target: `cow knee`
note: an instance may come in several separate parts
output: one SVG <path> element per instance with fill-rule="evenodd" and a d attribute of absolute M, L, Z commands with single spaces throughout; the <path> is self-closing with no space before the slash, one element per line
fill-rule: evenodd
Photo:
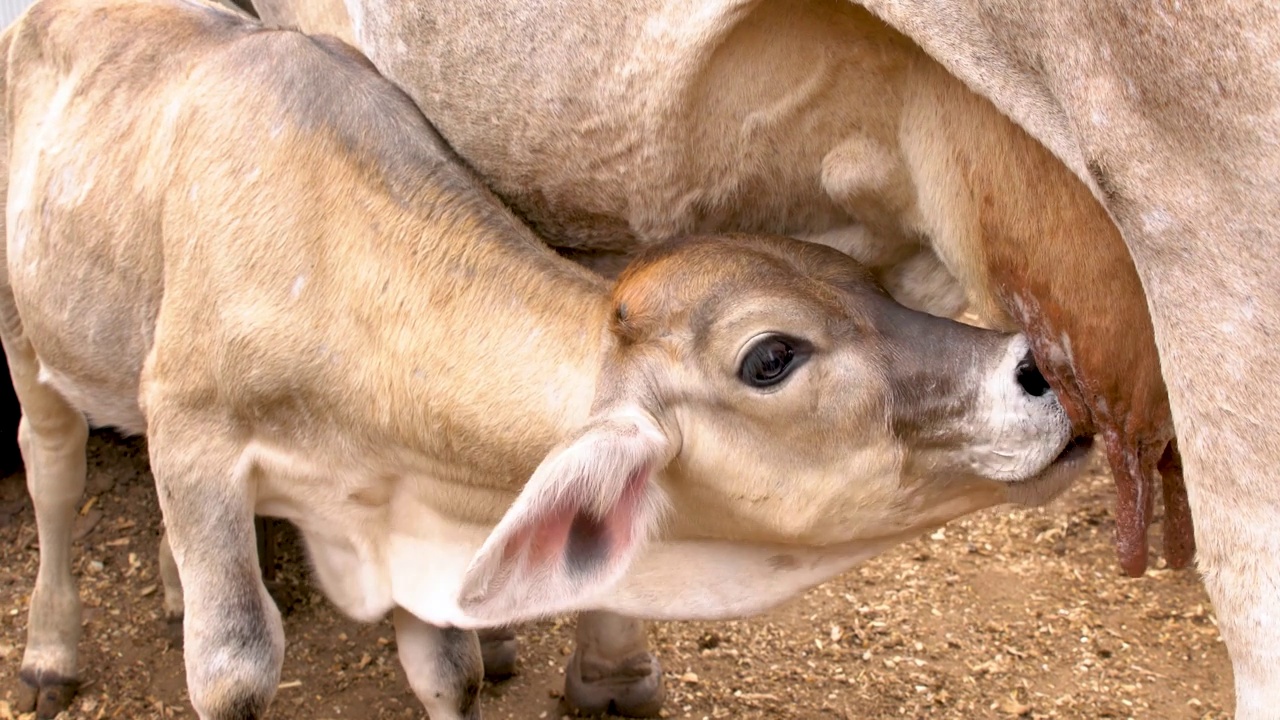
<path fill-rule="evenodd" d="M 259 584 L 255 598 L 246 598 L 244 602 L 224 605 L 214 622 L 187 622 L 184 629 L 184 640 L 188 687 L 193 705 L 203 720 L 250 720 L 264 717 L 278 687 L 284 651 L 283 627 L 279 612 Z"/>

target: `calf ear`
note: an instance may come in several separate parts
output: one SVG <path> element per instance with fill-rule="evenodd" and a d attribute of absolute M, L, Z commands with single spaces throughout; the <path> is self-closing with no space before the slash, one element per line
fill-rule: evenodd
<path fill-rule="evenodd" d="M 661 521 L 663 498 L 651 475 L 668 461 L 671 443 L 651 419 L 635 411 L 615 414 L 591 424 L 576 440 L 549 454 L 471 562 L 462 583 L 458 606 L 475 619 L 508 624 L 579 608 L 585 597 L 604 589 L 621 577 Z"/>

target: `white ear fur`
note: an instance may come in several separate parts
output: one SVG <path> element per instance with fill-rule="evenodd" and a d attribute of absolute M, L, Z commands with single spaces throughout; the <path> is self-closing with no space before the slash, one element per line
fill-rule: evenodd
<path fill-rule="evenodd" d="M 518 622 L 577 609 L 592 595 L 607 589 L 622 576 L 661 521 L 664 505 L 660 490 L 652 483 L 652 475 L 669 461 L 671 443 L 653 420 L 634 408 L 593 421 L 577 439 L 553 452 L 545 459 L 469 565 L 460 590 L 459 605 L 469 616 L 496 624 Z"/>

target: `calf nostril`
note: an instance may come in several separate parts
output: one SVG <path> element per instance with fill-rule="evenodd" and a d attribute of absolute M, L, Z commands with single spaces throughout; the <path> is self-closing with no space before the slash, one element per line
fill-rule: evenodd
<path fill-rule="evenodd" d="M 1016 382 L 1025 392 L 1034 397 L 1044 396 L 1050 390 L 1050 386 L 1036 365 L 1030 352 L 1017 364 L 1015 371 Z"/>

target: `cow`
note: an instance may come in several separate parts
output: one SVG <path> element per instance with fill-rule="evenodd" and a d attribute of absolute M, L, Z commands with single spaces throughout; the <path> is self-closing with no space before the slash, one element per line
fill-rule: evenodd
<path fill-rule="evenodd" d="M 244 14 L 195 0 L 39 0 L 4 33 L 6 253 L 0 292 L 0 334 L 23 412 L 19 434 L 37 518 L 40 558 L 21 672 L 45 718 L 64 707 L 75 682 L 80 610 L 70 562 L 70 526 L 85 480 L 85 440 L 90 423 L 144 434 L 166 529 L 167 582 L 180 584 L 186 676 L 192 705 L 203 720 L 263 717 L 278 686 L 284 630 L 255 563 L 254 512 L 297 524 L 324 592 L 347 615 L 366 622 L 392 614 L 405 673 L 432 718 L 477 718 L 481 657 L 475 630 L 581 609 L 656 620 L 736 617 L 761 612 L 901 541 L 974 510 L 1003 503 L 1040 504 L 1062 491 L 1086 467 L 1091 438 L 1075 434 L 1062 404 L 1034 364 L 1027 339 L 931 316 L 894 303 L 861 265 L 832 249 L 775 236 L 706 236 L 660 244 L 638 254 L 614 284 L 558 255 L 513 215 L 451 151 L 410 98 L 350 47 L 331 37 L 265 29 Z"/>
<path fill-rule="evenodd" d="M 1165 493 L 1164 553 L 1173 568 L 1190 563 L 1194 541 L 1170 407 L 1143 287 L 1119 230 L 1089 189 L 1052 153 L 904 36 L 860 6 L 840 0 L 766 2 L 632 3 L 625 12 L 604 1 L 575 3 L 571 9 L 503 0 L 461 6 L 435 0 L 353 2 L 354 24 L 340 0 L 309 2 L 311 18 L 282 12 L 278 0 L 258 8 L 264 21 L 352 37 L 385 74 L 407 90 L 444 136 L 502 198 L 563 252 L 602 268 L 616 267 L 630 252 L 670 237 L 697 231 L 780 232 L 832 245 L 864 261 L 901 303 L 950 317 L 968 308 L 991 326 L 1030 333 L 1039 363 L 1076 422 L 1102 435 L 1118 489 L 1116 539 L 1122 568 L 1133 577 L 1145 573 L 1156 477 Z M 566 674 L 566 698 L 592 710 L 601 703 L 583 689 L 575 662 L 602 621 L 588 616 Z M 631 638 L 615 661 L 628 678 L 644 645 L 642 626 L 612 622 Z"/>
<path fill-rule="evenodd" d="M 1280 460 L 1280 401 L 1269 386 L 1280 367 L 1274 349 L 1280 334 L 1280 297 L 1276 281 L 1280 242 L 1280 52 L 1280 6 L 1262 1 L 1115 3 L 1102 1 L 964 0 L 942 4 L 912 0 L 864 0 L 871 11 L 914 41 L 1053 152 L 1108 210 L 1121 232 L 1145 289 L 1187 482 L 1187 499 L 1195 522 L 1196 562 L 1206 584 L 1234 670 L 1237 719 L 1273 718 L 1280 701 L 1280 485 L 1275 479 Z"/>

